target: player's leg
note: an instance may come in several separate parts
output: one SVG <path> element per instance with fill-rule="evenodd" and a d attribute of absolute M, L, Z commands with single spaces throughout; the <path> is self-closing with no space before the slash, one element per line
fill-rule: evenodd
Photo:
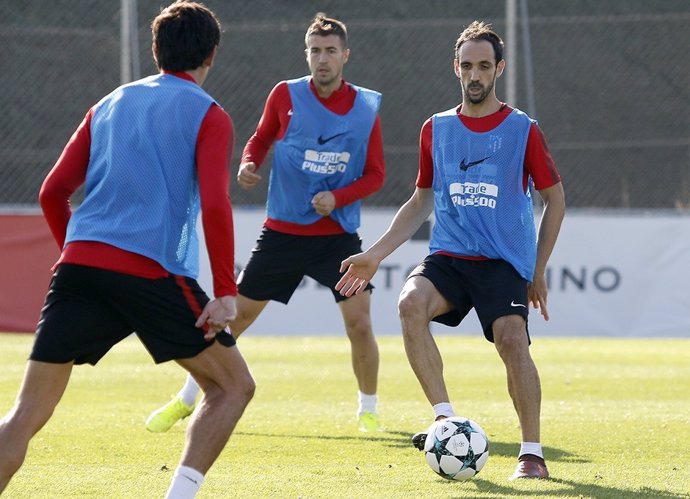
<path fill-rule="evenodd" d="M 522 442 L 517 469 L 512 478 L 544 478 L 548 476 L 540 441 L 540 422 L 541 390 L 539 376 L 529 350 L 530 340 L 527 328 L 528 312 L 527 281 L 507 262 L 500 260 L 492 260 L 473 264 L 477 269 L 474 276 L 469 277 L 473 284 L 472 292 L 476 310 L 487 339 L 493 341 L 506 369 L 508 391 L 518 416 L 522 433 Z"/>
<path fill-rule="evenodd" d="M 539 374 L 529 351 L 529 340 L 526 330 L 526 324 L 524 318 L 519 315 L 508 315 L 496 319 L 493 324 L 494 343 L 506 369 L 508 390 L 517 414 L 521 429 L 522 441 L 518 465 L 511 479 L 522 478 L 546 478 L 549 474 L 545 463 L 540 440 L 540 422 L 541 390 Z"/>
<path fill-rule="evenodd" d="M 176 423 L 192 414 L 196 406 L 196 401 L 201 388 L 192 375 L 188 373 L 184 384 L 177 394 L 167 403 L 154 411 L 147 418 L 145 424 L 147 430 L 156 433 L 166 432 Z M 236 301 L 237 315 L 230 325 L 230 329 L 235 339 L 239 336 L 255 321 L 267 304 L 268 300 L 260 301 L 251 299 L 239 294 Z"/>
<path fill-rule="evenodd" d="M 523 441 L 528 442 L 540 442 L 540 417 L 541 395 L 540 381 L 537 369 L 530 354 L 528 337 L 526 332 L 524 319 L 517 314 L 497 318 L 493 325 L 494 344 L 506 368 L 508 390 L 519 418 Z"/>
<path fill-rule="evenodd" d="M 358 385 L 359 395 L 358 393 L 359 402 L 357 416 L 361 431 L 383 431 L 383 425 L 379 422 L 377 406 L 378 399 L 377 386 L 379 363 L 379 355 L 378 346 L 372 330 L 370 311 L 371 292 L 364 292 L 339 302 L 347 335 L 351 345 L 351 358 L 353 369 Z"/>
<path fill-rule="evenodd" d="M 359 390 L 368 394 L 376 394 L 379 359 L 378 347 L 372 329 L 370 311 L 371 292 L 363 292 L 339 303 L 347 335 L 351 345 L 353 369 L 358 383 Z"/>
<path fill-rule="evenodd" d="M 26 369 L 21 387 L 14 405 L 7 415 L 0 422 L 0 494 L 4 490 L 11 478 L 21 466 L 26 456 L 29 440 L 42 428 L 52 415 L 55 408 L 62 396 L 67 385 L 71 373 L 72 363 L 54 364 L 29 360 Z"/>
<path fill-rule="evenodd" d="M 436 317 L 451 311 L 453 307 L 436 288 L 430 280 L 420 275 L 414 275 L 406 281 L 399 298 L 398 306 L 405 349 L 409 362 L 429 402 L 433 405 L 449 402 L 449 398 L 443 375 L 443 364 L 441 355 L 429 327 L 430 322 Z"/>
<path fill-rule="evenodd" d="M 53 276 L 41 315 L 21 387 L 13 408 L 0 423 L 0 491 L 4 488 L 12 475 L 21 465 L 26 455 L 28 441 L 42 428 L 52 415 L 66 388 L 74 363 L 95 363 L 118 341 L 131 333 L 119 315 L 102 303 L 93 285 L 94 269 L 75 265 L 61 264 Z"/>
<path fill-rule="evenodd" d="M 179 465 L 188 467 L 205 474 L 223 449 L 240 417 L 253 395 L 255 387 L 254 381 L 244 360 L 236 346 L 227 347 L 217 342 L 193 358 L 176 360 L 183 367 L 197 380 L 203 392 L 203 396 L 187 430 L 185 446 Z"/>

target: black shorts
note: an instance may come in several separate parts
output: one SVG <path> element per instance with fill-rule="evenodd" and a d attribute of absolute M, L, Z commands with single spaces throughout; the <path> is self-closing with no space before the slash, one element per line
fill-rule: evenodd
<path fill-rule="evenodd" d="M 528 302 L 527 281 L 506 261 L 497 259 L 487 260 L 472 260 L 456 258 L 444 255 L 435 254 L 427 256 L 423 262 L 413 270 L 409 277 L 422 276 L 430 280 L 443 297 L 455 306 L 454 310 L 434 318 L 433 321 L 453 327 L 457 326 L 473 307 L 475 309 L 487 340 L 493 342 L 492 324 L 496 319 L 508 315 L 521 315 L 527 324 L 528 313 Z"/>
<path fill-rule="evenodd" d="M 258 301 L 273 300 L 287 304 L 305 276 L 310 277 L 331 290 L 336 302 L 348 299 L 334 289 L 336 284 L 342 276 L 339 270 L 342 261 L 351 255 L 361 252 L 361 241 L 358 235 L 349 233 L 321 236 L 305 236 L 282 233 L 264 227 L 247 264 L 238 277 L 238 293 L 246 297 Z M 374 289 L 369 284 L 366 289 Z"/>
<path fill-rule="evenodd" d="M 209 299 L 194 279 L 174 275 L 159 279 L 149 279 L 75 264 L 60 264 L 53 276 L 40 318 L 30 359 L 44 362 L 57 363 L 96 364 L 116 343 L 135 332 L 156 363 L 177 359 L 194 357 L 214 342 L 203 339 L 204 332 L 193 325 Z M 217 335 L 216 339 L 225 346 L 235 346 L 235 340 L 227 331 Z"/>

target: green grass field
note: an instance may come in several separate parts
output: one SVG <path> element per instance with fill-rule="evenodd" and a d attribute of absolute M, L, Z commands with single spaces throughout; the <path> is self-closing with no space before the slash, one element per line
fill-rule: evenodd
<path fill-rule="evenodd" d="M 400 337 L 379 337 L 381 356 L 379 407 L 388 432 L 372 435 L 358 432 L 355 424 L 356 388 L 350 366 L 348 341 L 343 338 L 269 338 L 244 335 L 239 343 L 257 382 L 257 392 L 224 452 L 209 473 L 197 498 L 531 498 L 690 498 L 690 340 L 536 339 L 531 350 L 540 370 L 543 390 L 542 437 L 552 478 L 546 481 L 509 481 L 519 447 L 519 428 L 507 391 L 503 366 L 492 346 L 480 338 L 442 336 L 437 339 L 444 354 L 446 376 L 456 412 L 480 422 L 491 439 L 491 457 L 479 476 L 467 482 L 447 482 L 428 469 L 422 454 L 409 445 L 409 435 L 429 425 L 432 413 L 406 361 Z M 149 434 L 143 427 L 144 418 L 179 388 L 184 374 L 173 362 L 156 367 L 136 339 L 129 339 L 117 346 L 97 367 L 76 367 L 69 388 L 50 422 L 32 441 L 26 462 L 2 496 L 10 499 L 73 498 L 158 498 L 164 495 L 182 449 L 186 421 L 164 434 Z M 31 342 L 30 335 L 0 335 L 0 414 L 9 410 L 19 385 Z"/>

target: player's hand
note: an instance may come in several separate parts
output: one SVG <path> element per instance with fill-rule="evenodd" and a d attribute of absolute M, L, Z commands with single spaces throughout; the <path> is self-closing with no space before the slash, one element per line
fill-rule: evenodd
<path fill-rule="evenodd" d="M 204 335 L 204 339 L 211 340 L 216 336 L 216 334 L 226 328 L 236 317 L 236 297 L 228 295 L 209 301 L 202 311 L 195 324 L 196 327 L 201 328 L 206 324 L 208 328 Z"/>
<path fill-rule="evenodd" d="M 540 312 L 546 321 L 550 320 L 547 307 L 547 297 L 548 291 L 545 277 L 543 274 L 539 275 L 534 275 L 533 282 L 528 285 L 528 300 L 535 309 L 540 309 Z"/>
<path fill-rule="evenodd" d="M 239 171 L 237 177 L 238 184 L 245 190 L 249 190 L 255 187 L 257 183 L 262 179 L 261 175 L 255 173 L 257 169 L 257 165 L 252 162 L 249 162 L 240 164 Z"/>
<path fill-rule="evenodd" d="M 336 202 L 335 197 L 332 192 L 328 191 L 323 191 L 318 193 L 313 197 L 311 202 L 313 207 L 318 214 L 324 216 L 328 216 L 334 210 L 336 206 Z"/>
<path fill-rule="evenodd" d="M 341 264 L 340 272 L 345 272 L 334 288 L 342 295 L 349 297 L 354 294 L 358 294 L 365 289 L 367 285 L 376 272 L 380 263 L 381 262 L 366 252 L 347 257 Z"/>

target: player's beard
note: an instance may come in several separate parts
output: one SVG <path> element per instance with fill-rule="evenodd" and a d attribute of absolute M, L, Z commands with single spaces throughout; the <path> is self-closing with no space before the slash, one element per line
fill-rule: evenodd
<path fill-rule="evenodd" d="M 478 83 L 470 83 L 466 88 L 463 84 L 463 93 L 464 99 L 472 104 L 478 104 L 482 103 L 491 92 L 494 88 L 495 80 L 492 80 L 489 86 L 485 87 Z M 481 88 L 482 90 L 479 96 L 471 97 L 469 91 L 469 87 L 477 88 Z"/>

